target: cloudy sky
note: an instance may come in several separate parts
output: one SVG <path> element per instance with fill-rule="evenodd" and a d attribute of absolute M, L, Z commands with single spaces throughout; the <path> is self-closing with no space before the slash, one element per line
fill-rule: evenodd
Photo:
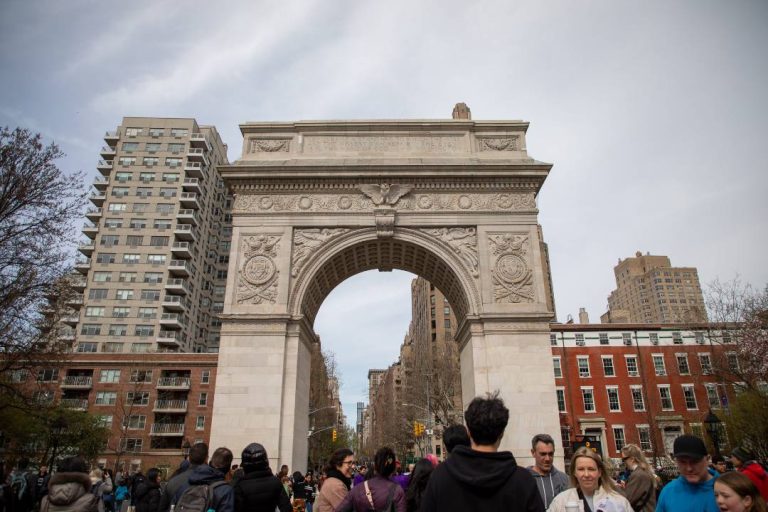
<path fill-rule="evenodd" d="M 4 0 L 0 2 L 0 125 L 28 127 L 57 142 L 68 155 L 61 167 L 94 175 L 103 133 L 116 127 L 124 116 L 194 117 L 202 124 L 215 124 L 229 146 L 230 161 L 238 158 L 242 141 L 237 124 L 245 121 L 359 118 L 449 118 L 454 103 L 465 101 L 476 119 L 524 119 L 531 123 L 527 139 L 530 156 L 555 164 L 539 198 L 540 220 L 550 249 L 558 316 L 561 322 L 584 306 L 597 322 L 614 285 L 612 267 L 638 250 L 668 255 L 674 265 L 698 267 L 702 283 L 740 276 L 759 287 L 768 282 L 765 251 L 768 247 L 768 163 L 762 151 L 768 146 L 768 3 L 763 0 L 617 1 L 351 1 L 333 0 L 224 2 L 141 0 L 126 2 Z M 354 416 L 353 404 L 364 397 L 367 368 L 388 366 L 395 358 L 409 321 L 409 273 L 363 273 L 340 285 L 323 305 L 316 326 L 327 348 L 335 352 L 342 375 L 346 414 Z"/>

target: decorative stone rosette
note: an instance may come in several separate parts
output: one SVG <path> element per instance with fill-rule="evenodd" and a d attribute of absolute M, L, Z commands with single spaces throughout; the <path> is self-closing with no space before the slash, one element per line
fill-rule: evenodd
<path fill-rule="evenodd" d="M 291 266 L 291 275 L 296 277 L 305 263 L 308 257 L 315 252 L 320 247 L 333 238 L 350 231 L 346 228 L 310 228 L 308 229 L 295 229 L 293 237 L 293 250 Z"/>
<path fill-rule="evenodd" d="M 448 244 L 455 253 L 463 260 L 472 276 L 476 277 L 479 276 L 479 268 L 476 228 L 472 227 L 445 227 L 441 228 L 435 228 L 423 229 L 423 231 L 435 237 Z"/>
<path fill-rule="evenodd" d="M 277 295 L 277 281 L 279 274 L 275 260 L 281 235 L 256 234 L 243 239 L 244 250 L 243 257 L 243 262 L 238 271 L 237 296 L 237 302 L 241 304 L 245 303 L 250 304 L 275 303 Z"/>
<path fill-rule="evenodd" d="M 491 275 L 494 285 L 494 301 L 500 303 L 530 303 L 536 299 L 533 284 L 533 272 L 527 258 L 529 250 L 529 239 L 527 235 L 519 235 L 508 233 L 495 233 L 488 236 L 490 250 L 493 256 L 491 268 Z"/>

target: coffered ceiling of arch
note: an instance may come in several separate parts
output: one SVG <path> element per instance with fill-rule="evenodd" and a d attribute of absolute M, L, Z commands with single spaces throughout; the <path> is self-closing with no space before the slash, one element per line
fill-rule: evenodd
<path fill-rule="evenodd" d="M 430 252 L 410 242 L 390 238 L 372 240 L 360 243 L 341 251 L 326 262 L 313 278 L 304 297 L 302 312 L 313 322 L 322 303 L 334 288 L 348 278 L 361 272 L 374 269 L 387 270 L 397 269 L 411 272 L 425 278 L 433 284 L 447 297 L 459 320 L 463 320 L 467 310 L 467 300 L 459 281 L 454 273 L 445 262 Z"/>

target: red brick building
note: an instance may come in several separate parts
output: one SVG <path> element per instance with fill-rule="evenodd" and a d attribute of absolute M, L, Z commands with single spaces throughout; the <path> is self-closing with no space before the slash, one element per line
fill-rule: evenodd
<path fill-rule="evenodd" d="M 563 445 L 567 449 L 579 434 L 593 435 L 601 440 L 603 455 L 618 459 L 620 447 L 628 443 L 638 444 L 649 455 L 664 456 L 671 452 L 674 439 L 684 433 L 693 433 L 705 438 L 703 420 L 710 409 L 722 418 L 726 414 L 729 401 L 735 392 L 734 387 L 720 382 L 713 372 L 713 366 L 720 361 L 738 365 L 734 354 L 730 354 L 727 333 L 724 341 L 720 332 L 710 331 L 706 325 L 687 330 L 680 325 L 622 324 L 552 324 L 551 343 Z M 725 449 L 725 441 L 719 446 Z"/>

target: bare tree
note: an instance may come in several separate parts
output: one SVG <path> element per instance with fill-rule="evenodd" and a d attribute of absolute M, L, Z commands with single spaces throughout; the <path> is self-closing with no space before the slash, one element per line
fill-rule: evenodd
<path fill-rule="evenodd" d="M 71 258 L 68 252 L 74 241 L 73 222 L 78 219 L 86 200 L 82 173 L 64 174 L 53 162 L 64 155 L 55 144 L 44 146 L 39 135 L 24 129 L 0 128 L 0 355 L 0 411 L 8 407 L 33 407 L 25 387 L 16 385 L 14 375 L 24 371 L 33 372 L 43 364 L 50 365 L 53 357 L 60 354 L 67 347 L 58 343 L 59 320 L 66 311 L 67 302 L 72 300 L 71 282 L 67 278 Z"/>

